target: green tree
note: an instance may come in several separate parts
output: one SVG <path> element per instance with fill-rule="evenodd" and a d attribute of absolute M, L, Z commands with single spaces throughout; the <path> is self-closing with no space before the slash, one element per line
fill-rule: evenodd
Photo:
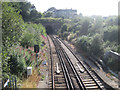
<path fill-rule="evenodd" d="M 35 19 L 36 18 L 38 13 L 37 14 L 37 10 L 33 10 L 30 12 L 30 16 L 31 20 Z"/>
<path fill-rule="evenodd" d="M 12 46 L 17 42 L 18 42 L 20 37 L 22 33 L 23 28 L 24 29 L 23 25 L 24 23 L 22 19 L 21 15 L 18 14 L 21 12 L 18 11 L 17 13 L 16 9 L 15 9 L 10 6 L 9 6 L 7 2 L 4 2 L 2 6 L 3 10 L 2 17 L 2 35 L 3 45 L 6 47 Z"/>
<path fill-rule="evenodd" d="M 12 48 L 13 47 L 18 44 L 19 41 L 22 34 L 22 32 L 24 29 L 24 23 L 22 17 L 19 13 L 21 12 L 17 10 L 19 9 L 17 9 L 13 8 L 8 2 L 3 2 L 2 5 L 2 45 L 3 43 L 2 50 L 2 65 L 3 69 L 2 67 L 3 74 L 3 78 L 8 78 L 10 74 L 10 66 L 8 62 L 10 59 L 10 55 Z"/>
<path fill-rule="evenodd" d="M 91 36 L 95 34 L 96 33 L 102 34 L 100 33 L 102 33 L 103 25 L 103 18 L 100 16 L 96 16 L 96 18 L 95 16 L 91 25 L 91 29 L 90 27 L 89 32 L 91 35 Z"/>
<path fill-rule="evenodd" d="M 98 34 L 97 34 L 92 38 L 91 42 L 91 46 L 90 44 L 91 50 L 90 51 L 95 55 L 99 57 L 102 56 L 104 51 L 103 46 L 103 41 L 100 35 Z"/>
<path fill-rule="evenodd" d="M 88 32 L 88 28 L 89 30 L 90 23 L 89 19 L 85 19 L 87 20 L 83 21 L 82 26 L 80 33 L 82 35 L 86 35 Z"/>
<path fill-rule="evenodd" d="M 51 17 L 52 16 L 52 12 L 48 12 L 44 14 L 44 17 Z"/>
<path fill-rule="evenodd" d="M 24 21 L 29 21 L 30 17 L 30 9 L 32 6 L 30 3 L 26 2 L 20 2 L 20 6 L 21 12 L 20 13 L 22 16 Z"/>

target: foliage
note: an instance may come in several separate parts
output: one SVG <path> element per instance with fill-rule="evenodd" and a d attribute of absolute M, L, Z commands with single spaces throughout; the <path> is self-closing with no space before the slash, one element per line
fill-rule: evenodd
<path fill-rule="evenodd" d="M 20 42 L 23 47 L 27 47 L 27 48 L 35 45 L 36 44 L 40 45 L 42 42 L 41 38 L 41 34 L 46 36 L 46 32 L 44 27 L 40 24 L 36 25 L 38 24 L 26 24 L 27 26 L 23 33 L 22 37 Z"/>
<path fill-rule="evenodd" d="M 8 2 L 4 2 L 3 4 L 2 2 L 2 12 L 3 10 L 2 15 L 2 45 L 3 43 L 2 50 L 3 50 L 2 53 L 2 63 L 3 61 L 2 65 L 3 69 L 2 67 L 3 75 L 3 79 L 6 78 L 8 78 L 10 74 L 10 66 L 8 62 L 10 59 L 10 53 L 12 49 L 12 47 L 13 47 L 18 44 L 19 41 L 23 30 L 24 30 L 24 21 L 22 19 L 21 15 L 19 15 L 20 12 L 16 9 L 11 6 L 10 6 Z"/>
<path fill-rule="evenodd" d="M 66 31 L 67 31 L 67 25 L 65 24 L 61 26 L 61 31 L 60 29 L 61 33 L 62 33 Z"/>
<path fill-rule="evenodd" d="M 118 42 L 118 27 L 114 25 L 115 26 L 108 26 L 106 31 L 104 31 L 104 35 L 103 38 L 105 41 L 108 40 L 112 42 Z M 105 29 L 106 29 L 106 28 L 105 27 Z"/>
<path fill-rule="evenodd" d="M 69 34 L 68 32 L 64 32 L 63 35 L 63 39 L 66 39 Z"/>
<path fill-rule="evenodd" d="M 90 50 L 94 55 L 99 56 L 103 56 L 104 49 L 103 48 L 103 41 L 100 35 L 98 34 L 97 34 L 92 38 L 91 43 L 91 50 Z"/>
<path fill-rule="evenodd" d="M 40 24 L 35 24 L 28 22 L 30 23 L 25 23 L 23 22 L 34 20 L 41 17 L 42 14 L 35 11 L 34 13 L 29 10 L 31 8 L 31 4 L 26 2 L 3 2 L 2 5 L 2 44 L 3 42 L 2 49 L 2 55 L 1 54 L 0 56 L 2 56 L 2 67 L 3 80 L 5 80 L 11 76 L 14 75 L 20 78 L 26 73 L 26 67 L 34 63 L 30 61 L 31 57 L 31 53 L 34 53 L 32 52 L 28 53 L 30 52 L 23 50 L 21 51 L 17 48 L 21 45 L 24 47 L 34 46 L 32 45 L 36 44 L 40 45 L 41 44 L 43 40 L 42 41 L 41 35 L 47 36 L 46 35 L 46 31 L 44 27 Z M 34 14 L 37 14 L 35 17 Z M 30 20 L 30 16 L 32 17 Z M 35 10 L 35 8 L 32 9 Z"/>
<path fill-rule="evenodd" d="M 9 63 L 10 67 L 11 73 L 17 75 L 18 76 L 22 76 L 22 75 L 26 70 L 26 66 L 27 68 L 26 62 L 24 56 L 24 52 L 23 50 L 21 54 L 18 50 L 13 50 L 10 55 L 10 59 L 8 63 Z M 17 73 L 16 71 L 17 69 Z"/>
<path fill-rule="evenodd" d="M 84 51 L 89 52 L 90 50 L 90 41 L 88 37 L 87 36 L 83 36 L 78 38 L 75 46 L 76 46 L 76 49 L 79 53 L 80 49 Z"/>
<path fill-rule="evenodd" d="M 120 66 L 119 60 L 115 60 L 111 58 L 108 58 L 107 62 L 106 60 L 106 66 L 107 64 L 110 68 L 112 70 L 116 72 L 120 71 L 119 65 Z"/>
<path fill-rule="evenodd" d="M 51 18 L 40 18 L 35 20 L 35 23 L 47 23 L 45 22 L 50 23 L 48 22 L 53 23 L 51 22 L 57 23 L 61 23 L 69 21 L 67 20 L 63 20 L 60 18 L 53 18 L 49 17 Z"/>
<path fill-rule="evenodd" d="M 35 6 L 33 5 L 29 2 L 10 2 L 9 5 L 10 5 L 19 11 L 20 11 L 20 14 L 25 22 L 31 21 L 32 22 L 36 20 L 37 19 L 42 17 L 42 14 L 36 10 Z"/>
<path fill-rule="evenodd" d="M 65 27 L 61 26 L 61 29 L 58 31 L 59 35 L 59 36 L 64 37 L 62 38 L 70 41 L 75 41 L 73 42 L 77 44 L 75 44 L 78 51 L 79 51 L 80 48 L 82 50 L 89 53 L 90 54 L 97 55 L 95 56 L 101 57 L 105 51 L 110 50 L 117 51 L 118 53 L 119 49 L 118 51 L 117 49 L 119 45 L 116 44 L 119 44 L 119 37 L 118 39 L 119 34 L 118 29 L 119 27 L 117 25 L 117 20 L 120 19 L 115 16 L 111 16 L 104 18 L 106 17 L 98 16 L 91 16 L 89 17 L 83 16 L 79 17 L 78 17 L 71 19 L 72 20 L 63 24 L 64 26 Z M 71 35 L 74 35 L 74 37 L 70 39 Z M 111 43 L 106 43 L 109 41 Z"/>
<path fill-rule="evenodd" d="M 52 16 L 52 12 L 48 12 L 44 14 L 44 17 L 51 17 Z"/>
<path fill-rule="evenodd" d="M 10 6 L 9 7 L 7 2 L 4 2 L 2 6 L 3 10 L 2 17 L 2 38 L 3 42 L 2 42 L 5 47 L 7 48 L 14 45 L 17 41 L 18 42 L 24 28 L 24 26 L 23 28 L 24 23 L 21 16 L 19 14 L 20 12 L 15 9 Z"/>

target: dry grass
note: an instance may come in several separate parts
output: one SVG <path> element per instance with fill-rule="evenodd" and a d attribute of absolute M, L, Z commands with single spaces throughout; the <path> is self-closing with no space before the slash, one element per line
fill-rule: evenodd
<path fill-rule="evenodd" d="M 37 69 L 34 69 L 31 76 L 30 76 L 25 80 L 23 81 L 21 89 L 22 88 L 37 88 L 37 85 L 40 79 L 40 75 L 39 77 L 38 74 Z"/>

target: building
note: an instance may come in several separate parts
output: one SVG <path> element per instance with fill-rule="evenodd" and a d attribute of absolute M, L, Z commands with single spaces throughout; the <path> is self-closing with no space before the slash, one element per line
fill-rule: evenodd
<path fill-rule="evenodd" d="M 59 17 L 68 18 L 72 18 L 77 15 L 77 10 L 67 9 L 58 9 L 53 12 L 53 17 L 56 17 L 61 18 Z"/>
<path fill-rule="evenodd" d="M 57 9 L 53 7 L 49 9 L 48 8 L 47 12 L 51 12 L 52 13 L 52 17 L 57 18 L 72 18 L 77 15 L 77 10 L 69 9 Z"/>

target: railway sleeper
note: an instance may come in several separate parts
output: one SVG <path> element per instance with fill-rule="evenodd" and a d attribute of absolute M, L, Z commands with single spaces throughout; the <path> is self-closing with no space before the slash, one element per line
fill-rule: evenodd
<path fill-rule="evenodd" d="M 61 90 L 61 88 L 65 89 L 67 90 L 67 87 L 55 87 L 58 89 L 60 88 L 60 90 Z"/>
<path fill-rule="evenodd" d="M 97 86 L 96 83 L 88 83 L 86 84 L 84 85 L 86 86 Z"/>
<path fill-rule="evenodd" d="M 65 81 L 57 82 L 55 80 L 55 84 L 60 84 L 60 85 L 64 83 L 65 83 Z"/>
<path fill-rule="evenodd" d="M 91 77 L 87 76 L 83 76 L 80 78 L 85 79 L 91 79 Z"/>
<path fill-rule="evenodd" d="M 99 90 L 98 87 L 99 86 L 89 86 L 91 87 L 87 87 L 85 88 L 92 90 L 90 89 L 95 89 Z"/>
<path fill-rule="evenodd" d="M 84 83 L 84 84 L 95 83 L 94 81 L 87 81 L 85 82 Z"/>
<path fill-rule="evenodd" d="M 66 84 L 55 84 L 55 87 L 66 87 Z"/>
<path fill-rule="evenodd" d="M 88 81 L 94 81 L 91 79 L 85 79 L 81 81 L 85 82 Z"/>

